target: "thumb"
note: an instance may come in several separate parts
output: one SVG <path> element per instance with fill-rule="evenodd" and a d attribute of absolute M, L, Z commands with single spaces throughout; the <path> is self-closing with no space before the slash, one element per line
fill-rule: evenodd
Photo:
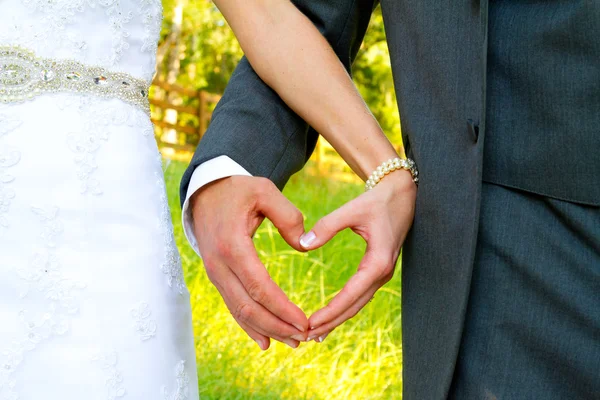
<path fill-rule="evenodd" d="M 305 232 L 304 225 L 304 219 L 301 211 L 283 195 L 271 181 L 264 180 L 262 185 L 257 204 L 258 210 L 275 225 L 281 235 L 288 244 L 296 250 L 301 251 L 305 250 L 300 246 L 298 238 Z"/>
<path fill-rule="evenodd" d="M 357 220 L 358 211 L 353 202 L 350 202 L 319 220 L 312 229 L 312 230 L 300 237 L 300 244 L 304 250 L 312 250 L 321 247 L 333 238 L 336 234 L 345 229 L 353 227 Z"/>

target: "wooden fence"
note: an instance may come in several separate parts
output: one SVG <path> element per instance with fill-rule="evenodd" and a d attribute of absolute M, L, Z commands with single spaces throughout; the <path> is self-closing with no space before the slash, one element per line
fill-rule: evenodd
<path fill-rule="evenodd" d="M 177 85 L 173 85 L 156 79 L 152 85 L 150 100 L 152 107 L 152 121 L 155 127 L 157 140 L 162 153 L 166 158 L 189 161 L 196 148 L 195 144 L 188 144 L 185 139 L 187 135 L 192 135 L 200 139 L 206 131 L 211 118 L 214 107 L 221 98 L 221 96 L 204 91 L 185 88 Z M 331 176 L 336 179 L 344 181 L 355 181 L 359 179 L 347 166 L 330 144 L 321 137 L 318 142 L 309 167 L 309 173 Z M 161 139 L 166 130 L 176 130 L 178 139 L 176 143 L 166 142 Z M 173 110 L 177 112 L 177 123 L 173 124 L 164 120 L 167 110 Z M 173 98 L 172 94 L 176 94 L 174 102 L 168 100 Z M 179 123 L 183 120 L 188 122 L 185 124 Z M 184 98 L 187 105 L 182 105 Z"/>
<path fill-rule="evenodd" d="M 211 118 L 214 105 L 220 100 L 221 96 L 204 91 L 185 88 L 177 85 L 173 85 L 156 79 L 152 85 L 152 95 L 149 100 L 153 110 L 153 122 L 156 130 L 159 146 L 163 152 L 172 153 L 168 155 L 172 156 L 176 153 L 184 153 L 175 158 L 184 158 L 191 156 L 196 146 L 181 140 L 181 136 L 193 135 L 200 139 L 206 131 Z M 189 123 L 184 124 L 178 123 L 174 124 L 164 121 L 167 110 L 175 110 L 178 114 L 177 121 L 185 120 Z M 162 135 L 165 130 L 174 130 L 177 134 L 178 142 L 165 142 L 161 140 Z M 172 94 L 176 95 L 177 101 L 170 101 Z M 173 103 L 182 103 L 187 97 L 186 105 Z"/>

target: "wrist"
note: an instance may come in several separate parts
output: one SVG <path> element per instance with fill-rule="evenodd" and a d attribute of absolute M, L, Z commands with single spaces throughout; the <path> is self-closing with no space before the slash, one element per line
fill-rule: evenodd
<path fill-rule="evenodd" d="M 358 126 L 350 127 L 346 125 L 331 128 L 328 135 L 323 135 L 327 141 L 331 144 L 352 169 L 362 180 L 366 180 L 379 165 L 384 161 L 398 157 L 396 150 L 391 144 L 374 119 L 372 124 L 368 126 Z"/>
<path fill-rule="evenodd" d="M 417 186 L 413 179 L 412 175 L 410 171 L 401 169 L 393 172 L 378 184 L 377 187 L 382 186 L 388 186 L 395 195 L 414 192 L 416 193 L 417 189 Z"/>
<path fill-rule="evenodd" d="M 219 187 L 224 186 L 221 184 L 225 184 L 233 178 L 233 176 L 228 176 L 215 180 L 204 185 L 198 189 L 190 196 L 189 203 L 193 215 L 197 210 L 201 210 L 206 206 L 206 202 L 203 201 L 203 199 L 210 196 L 210 192 L 217 191 Z"/>
<path fill-rule="evenodd" d="M 383 147 L 378 149 L 373 149 L 368 152 L 364 153 L 365 158 L 359 161 L 359 167 L 361 174 L 362 179 L 366 182 L 371 175 L 376 171 L 378 167 L 382 166 L 382 164 L 388 160 L 398 158 L 399 156 L 396 152 L 394 148 L 387 142 L 388 146 Z"/>
<path fill-rule="evenodd" d="M 381 198 L 383 198 L 386 203 L 393 204 L 398 204 L 398 200 L 403 204 L 415 204 L 417 193 L 417 186 L 413 180 L 410 172 L 405 170 L 398 170 L 391 174 L 382 181 L 372 190 L 366 193 L 372 193 Z"/>
<path fill-rule="evenodd" d="M 395 157 L 384 162 L 376 168 L 366 181 L 365 186 L 366 191 L 372 190 L 376 186 L 385 178 L 389 175 L 395 173 L 396 171 L 403 170 L 409 172 L 414 183 L 418 185 L 418 172 L 415 163 L 410 158 L 402 159 L 398 157 Z"/>
<path fill-rule="evenodd" d="M 398 188 L 404 191 L 412 191 L 416 192 L 418 187 L 417 183 L 414 180 L 414 178 L 411 172 L 407 170 L 400 170 L 396 172 L 395 176 L 390 177 L 393 178 L 395 183 Z"/>

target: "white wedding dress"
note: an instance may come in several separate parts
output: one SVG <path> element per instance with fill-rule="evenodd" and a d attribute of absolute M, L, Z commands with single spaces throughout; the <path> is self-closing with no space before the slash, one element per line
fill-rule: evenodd
<path fill-rule="evenodd" d="M 40 94 L 20 103 L 11 98 L 0 104 L 0 400 L 183 400 L 199 398 L 189 299 L 175 245 L 159 155 L 149 117 L 142 108 L 117 98 L 100 97 L 87 93 L 62 91 Z M 150 82 L 154 73 L 156 48 L 162 19 L 161 0 L 0 0 L 0 46 L 21 46 L 42 59 L 72 60 Z M 14 83 L 20 72 L 0 54 L 0 86 Z M 46 74 L 47 81 L 54 78 L 54 73 Z M 75 71 L 68 79 L 81 77 Z"/>

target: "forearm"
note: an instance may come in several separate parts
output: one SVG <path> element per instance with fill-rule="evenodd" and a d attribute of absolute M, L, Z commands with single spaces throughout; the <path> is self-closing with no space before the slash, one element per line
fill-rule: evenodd
<path fill-rule="evenodd" d="M 301 169 L 312 152 L 318 136 L 314 129 L 309 129 L 307 124 L 291 110 L 271 88 L 261 80 L 244 57 L 233 74 L 224 93 L 213 114 L 210 126 L 203 136 L 191 162 L 181 181 L 180 191 L 182 203 L 186 197 L 191 177 L 198 166 L 205 162 L 225 154 L 254 176 L 267 177 L 282 189 L 292 174 Z M 347 71 L 355 59 L 368 26 L 370 15 L 378 0 L 294 0 L 294 4 L 310 19 L 331 45 Z"/>
<path fill-rule="evenodd" d="M 346 70 L 328 43 L 310 21 L 287 0 L 215 0 L 235 32 L 249 60 L 257 74 L 295 111 L 330 142 L 356 173 L 364 179 L 383 161 L 395 156 L 395 150 L 383 133 L 354 86 Z"/>

